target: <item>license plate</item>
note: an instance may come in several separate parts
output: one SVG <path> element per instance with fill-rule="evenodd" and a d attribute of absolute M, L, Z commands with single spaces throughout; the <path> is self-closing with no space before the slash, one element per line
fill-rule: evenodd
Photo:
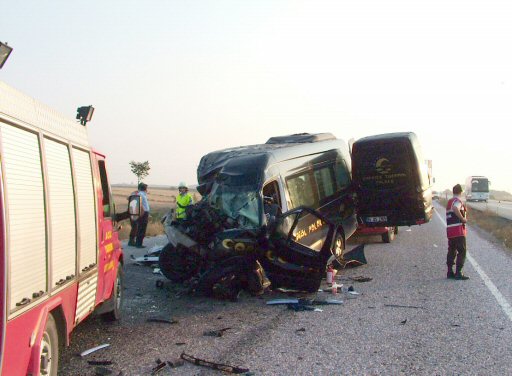
<path fill-rule="evenodd" d="M 387 220 L 387 216 L 379 216 L 375 217 L 366 217 L 366 222 L 369 223 L 373 223 L 386 222 Z"/>

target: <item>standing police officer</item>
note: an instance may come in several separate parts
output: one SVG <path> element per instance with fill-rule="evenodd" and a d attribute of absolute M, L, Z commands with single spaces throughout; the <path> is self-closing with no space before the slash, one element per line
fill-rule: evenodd
<path fill-rule="evenodd" d="M 457 184 L 452 188 L 453 196 L 448 202 L 446 208 L 446 217 L 448 242 L 447 265 L 448 269 L 447 274 L 448 279 L 466 280 L 470 278 L 462 272 L 466 256 L 466 225 L 467 221 L 466 216 L 466 207 L 461 199 L 462 189 L 461 184 Z M 456 262 L 456 273 L 453 272 L 453 266 Z"/>

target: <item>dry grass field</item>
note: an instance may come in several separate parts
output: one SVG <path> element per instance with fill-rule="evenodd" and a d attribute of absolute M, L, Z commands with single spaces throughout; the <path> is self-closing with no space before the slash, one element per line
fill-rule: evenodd
<path fill-rule="evenodd" d="M 150 218 L 146 233 L 147 236 L 153 236 L 163 234 L 164 232 L 163 226 L 160 222 L 162 216 L 172 209 L 175 209 L 176 205 L 176 197 L 178 194 L 178 190 L 171 188 L 153 188 L 149 185 L 148 190 L 148 196 L 150 208 Z M 112 189 L 113 197 L 116 207 L 116 212 L 122 212 L 126 210 L 128 202 L 127 199 L 132 192 L 136 190 L 136 186 L 113 186 Z M 119 234 L 121 239 L 128 239 L 131 228 L 129 219 L 122 222 L 122 228 Z M 194 202 L 198 202 L 201 198 L 200 194 L 194 190 L 189 190 L 194 199 Z"/>

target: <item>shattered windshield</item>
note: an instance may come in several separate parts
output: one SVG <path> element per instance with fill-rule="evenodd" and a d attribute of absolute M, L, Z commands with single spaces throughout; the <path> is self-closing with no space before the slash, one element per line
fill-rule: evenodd
<path fill-rule="evenodd" d="M 210 205 L 216 209 L 218 209 L 229 217 L 237 221 L 239 227 L 246 228 L 254 228 L 262 226 L 259 211 L 259 207 L 258 192 L 254 190 L 254 185 L 248 186 L 229 186 L 222 184 L 217 184 L 212 190 L 209 200 Z"/>

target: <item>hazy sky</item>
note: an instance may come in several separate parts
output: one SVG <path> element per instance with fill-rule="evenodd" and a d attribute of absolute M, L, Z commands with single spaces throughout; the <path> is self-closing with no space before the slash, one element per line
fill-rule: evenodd
<path fill-rule="evenodd" d="M 346 1 L 263 1 L 170 1 L 141 0 L 137 1 L 12 1 L 0 0 L 0 40 L 15 48 L 0 74 L 0 79 L 71 117 L 75 116 L 77 106 L 92 104 L 97 109 L 89 126 L 92 145 L 107 155 L 112 183 L 136 182 L 127 162 L 149 160 L 152 169 L 147 183 L 175 185 L 183 179 L 189 184 L 196 184 L 196 169 L 201 156 L 211 151 L 233 146 L 262 143 L 272 136 L 303 132 L 330 132 L 345 140 L 394 131 L 413 131 L 418 134 L 426 157 L 432 160 L 437 189 L 444 189 L 464 180 L 467 175 L 488 175 L 494 189 L 512 191 L 512 179 L 509 164 L 512 159 L 512 4 L 510 0 Z"/>

